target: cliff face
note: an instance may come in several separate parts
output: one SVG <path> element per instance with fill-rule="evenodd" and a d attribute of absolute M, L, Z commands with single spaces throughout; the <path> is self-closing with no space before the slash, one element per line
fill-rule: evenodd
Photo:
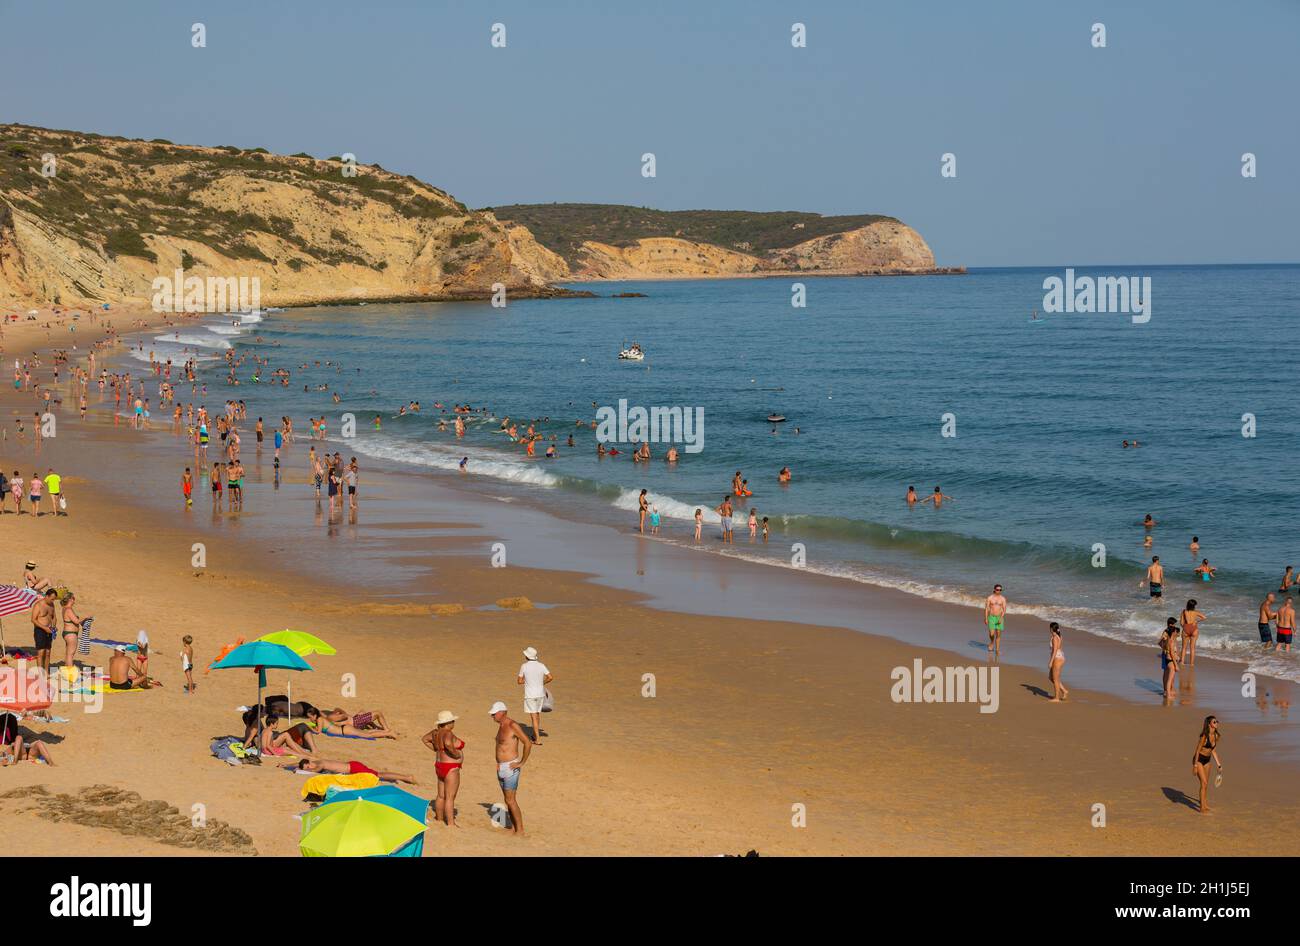
<path fill-rule="evenodd" d="M 505 226 L 489 214 L 473 212 L 436 187 L 371 166 L 357 166 L 355 176 L 344 176 L 342 162 L 227 148 L 194 148 L 0 124 L 0 299 L 15 303 L 149 303 L 154 278 L 184 268 L 185 275 L 259 278 L 262 305 L 291 305 L 359 299 L 432 299 L 488 295 L 496 282 L 515 292 L 535 293 L 565 274 L 524 229 Z"/>
<path fill-rule="evenodd" d="M 893 217 L 871 214 L 832 216 L 793 211 L 762 212 L 702 210 L 664 211 L 632 205 L 556 204 L 510 205 L 494 209 L 496 217 L 528 228 L 539 243 L 562 259 L 574 279 L 694 278 L 760 275 L 918 273 L 937 271 L 931 249 L 917 232 Z"/>
<path fill-rule="evenodd" d="M 785 249 L 773 249 L 757 255 L 681 238 L 657 237 L 636 240 L 631 245 L 620 247 L 592 241 L 583 242 L 573 275 L 574 279 L 607 279 L 700 278 L 751 275 L 837 275 L 922 273 L 936 271 L 931 249 L 916 231 L 896 221 L 875 223 L 857 229 L 814 238 Z"/>
<path fill-rule="evenodd" d="M 767 256 L 767 264 L 779 270 L 836 273 L 899 273 L 935 270 L 934 254 L 919 233 L 899 221 L 882 221 L 849 231 L 815 238 L 798 244 L 786 250 L 771 250 Z"/>
<path fill-rule="evenodd" d="M 681 211 L 589 204 L 513 205 L 498 212 L 472 211 L 442 190 L 373 165 L 346 166 L 341 159 L 272 155 L 260 149 L 184 146 L 0 124 L 0 305 L 150 303 L 159 276 L 259 280 L 260 304 L 281 306 L 361 300 L 429 300 L 488 296 L 496 283 L 516 294 L 548 294 L 554 281 L 575 280 L 732 277 L 758 275 L 921 273 L 935 271 L 933 254 L 919 234 L 894 218 L 872 215 L 830 217 L 798 212 Z"/>

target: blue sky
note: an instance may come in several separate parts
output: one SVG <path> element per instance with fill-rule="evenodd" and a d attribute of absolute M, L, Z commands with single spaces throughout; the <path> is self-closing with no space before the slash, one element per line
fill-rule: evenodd
<path fill-rule="evenodd" d="M 229 144 L 327 156 L 345 152 L 442 187 L 472 206 L 545 201 L 617 202 L 673 209 L 708 208 L 893 214 L 919 229 L 944 265 L 995 265 L 1300 261 L 1300 1 L 1268 0 L 1228 5 L 1197 0 L 1022 0 L 880 3 L 870 0 L 658 0 L 648 3 L 547 0 L 472 2 L 364 0 L 40 2 L 0 0 L 0 120 L 188 143 Z M 1241 178 L 1241 154 L 1258 155 L 1258 178 Z M 808 48 L 791 48 L 793 22 L 807 24 Z M 957 155 L 957 179 L 938 173 L 944 151 Z M 1092 23 L 1106 24 L 1107 49 L 1090 46 Z M 207 48 L 190 46 L 193 22 L 207 25 Z M 507 27 L 506 49 L 488 44 L 494 21 Z M 657 178 L 640 176 L 640 155 L 657 157 Z"/>

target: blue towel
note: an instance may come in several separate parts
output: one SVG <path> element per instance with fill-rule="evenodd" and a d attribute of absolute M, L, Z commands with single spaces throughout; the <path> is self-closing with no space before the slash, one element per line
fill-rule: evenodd
<path fill-rule="evenodd" d="M 95 644 L 115 648 L 122 645 L 127 651 L 138 651 L 138 647 L 135 643 L 131 643 L 107 639 L 93 638 L 87 637 L 88 644 Z"/>
<path fill-rule="evenodd" d="M 359 739 L 372 741 L 379 737 L 371 737 L 356 735 L 327 732 L 319 732 L 316 734 L 321 734 L 335 738 Z"/>

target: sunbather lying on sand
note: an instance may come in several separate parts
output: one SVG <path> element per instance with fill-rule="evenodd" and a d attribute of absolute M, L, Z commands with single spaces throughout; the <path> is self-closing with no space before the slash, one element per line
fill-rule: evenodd
<path fill-rule="evenodd" d="M 265 698 L 265 712 L 292 719 L 305 717 L 306 711 L 312 705 L 303 701 L 297 701 L 290 703 L 285 696 L 273 696 Z"/>
<path fill-rule="evenodd" d="M 350 722 L 344 712 L 342 720 L 333 718 L 333 712 L 329 718 L 314 707 L 308 706 L 306 715 L 309 725 L 315 730 L 327 734 L 357 736 L 372 738 L 397 738 L 397 734 L 385 727 L 375 727 L 363 729 Z M 343 711 L 333 711 L 338 713 Z"/>
<path fill-rule="evenodd" d="M 322 711 L 322 717 L 333 723 L 349 723 L 354 729 L 367 731 L 366 735 L 377 735 L 371 730 L 383 730 L 395 733 L 388 724 L 382 711 L 362 711 L 355 714 L 349 714 L 341 708 L 336 707 L 332 710 Z"/>
<path fill-rule="evenodd" d="M 12 743 L 0 745 L 0 766 L 5 766 L 21 761 L 43 761 L 50 766 L 54 764 L 48 748 L 41 740 L 37 739 L 26 742 L 22 736 L 15 734 Z"/>
<path fill-rule="evenodd" d="M 346 762 L 323 759 L 302 759 L 295 765 L 286 767 L 315 773 L 330 774 L 356 774 L 367 773 L 375 775 L 382 781 L 395 782 L 404 782 L 414 785 L 419 784 L 414 777 L 390 771 L 375 770 L 356 760 Z"/>

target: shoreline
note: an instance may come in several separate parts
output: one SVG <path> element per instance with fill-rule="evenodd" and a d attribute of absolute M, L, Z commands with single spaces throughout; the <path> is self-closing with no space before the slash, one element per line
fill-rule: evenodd
<path fill-rule="evenodd" d="M 399 500 L 419 516 L 441 515 L 455 520 L 464 505 L 487 547 L 490 538 L 511 538 L 511 561 L 583 574 L 603 585 L 647 593 L 646 604 L 664 610 L 841 627 L 878 636 L 942 648 L 966 658 L 985 654 L 979 640 L 985 633 L 978 615 L 979 603 L 924 594 L 887 582 L 836 574 L 816 568 L 795 569 L 762 553 L 767 545 L 720 547 L 712 541 L 715 524 L 707 524 L 710 542 L 692 547 L 680 538 L 642 536 L 633 549 L 635 512 L 601 506 L 616 517 L 591 517 L 592 510 L 548 502 L 546 489 L 472 475 L 466 477 L 433 467 L 420 467 L 360 451 L 368 484 L 378 477 L 402 483 Z M 1083 630 L 1048 605 L 1018 600 L 1011 596 L 1011 630 L 1044 629 L 1049 619 L 1059 619 L 1090 660 L 1072 665 L 1084 670 L 1086 686 L 1140 705 L 1147 699 L 1151 681 L 1133 674 L 1149 672 L 1142 648 L 1091 630 Z M 1252 666 L 1238 654 L 1223 655 L 1204 645 L 1197 656 L 1202 656 L 1202 684 L 1220 704 L 1240 689 L 1239 675 Z M 672 581 L 671 591 L 648 591 L 624 576 L 644 573 L 646 555 L 657 558 L 656 567 Z M 1300 684 L 1262 669 L 1249 671 L 1268 683 L 1268 692 L 1287 702 L 1300 696 Z M 259 453 L 247 457 L 252 477 L 268 478 L 271 469 Z M 884 604 L 885 620 L 862 617 L 862 598 Z M 711 590 L 697 591 L 690 586 L 702 573 L 717 576 Z M 1228 703 L 1233 721 L 1251 721 L 1254 712 Z M 330 449 L 358 449 L 346 439 L 332 438 L 325 442 Z M 281 516 L 271 529 L 294 529 L 302 523 Z M 536 513 L 524 530 L 518 525 L 521 507 Z M 1013 652 L 1007 659 L 1031 668 L 1037 663 Z M 155 481 L 151 491 L 165 495 L 169 487 L 165 481 Z M 1291 757 L 1300 759 L 1300 738 L 1292 739 Z M 293 465 L 285 466 L 286 483 L 296 482 Z M 954 624 L 967 629 L 956 639 L 949 631 Z M 164 429 L 153 430 L 155 442 L 165 435 Z M 533 534 L 548 536 L 544 542 L 533 542 Z M 1154 630 L 1164 617 L 1150 618 Z M 697 568 L 701 552 L 708 566 Z"/>
<path fill-rule="evenodd" d="M 1231 781 L 1211 795 L 1218 817 L 1196 818 L 1181 794 L 1194 786 L 1187 764 L 1202 710 L 1194 705 L 1143 705 L 1072 685 L 1074 711 L 1044 703 L 1044 673 L 1003 663 L 999 712 L 985 715 L 969 704 L 898 704 L 891 701 L 889 672 L 898 665 L 951 663 L 951 651 L 813 623 L 695 614 L 650 605 L 646 592 L 610 587 L 574 570 L 490 566 L 484 543 L 494 524 L 454 513 L 470 506 L 452 495 L 434 515 L 405 520 L 407 489 L 445 478 L 368 472 L 357 539 L 376 518 L 381 544 L 412 563 L 390 592 L 288 570 L 256 530 L 264 517 L 272 529 L 311 507 L 310 488 L 295 474 L 306 445 L 295 447 L 280 494 L 250 464 L 249 508 L 200 528 L 200 515 L 168 515 L 123 498 L 117 472 L 139 470 L 159 445 L 133 445 L 104 424 L 83 430 L 66 403 L 49 457 L 69 469 L 69 518 L 2 517 L 16 537 L 8 569 L 26 554 L 54 563 L 105 632 L 119 638 L 146 624 L 156 643 L 163 690 L 107 698 L 104 713 L 54 727 L 57 767 L 17 766 L 13 783 L 69 792 L 106 781 L 187 810 L 196 802 L 249 835 L 260 854 L 295 854 L 298 778 L 263 769 L 229 769 L 210 757 L 206 741 L 235 719 L 233 707 L 251 698 L 248 674 L 201 674 L 195 696 L 178 691 L 176 613 L 195 636 L 197 664 L 204 667 L 239 628 L 304 627 L 338 646 L 340 657 L 310 659 L 317 671 L 293 682 L 295 694 L 386 710 L 403 739 L 345 746 L 359 759 L 418 775 L 427 798 L 433 765 L 417 738 L 444 704 L 460 712 L 471 755 L 461 795 L 463 830 L 429 829 L 428 853 L 641 854 L 738 853 L 753 846 L 763 854 L 1033 853 L 1051 836 L 1054 853 L 1192 853 L 1211 841 L 1254 853 L 1295 853 L 1294 804 L 1273 801 L 1269 790 L 1288 766 L 1278 760 L 1265 726 L 1229 726 Z M 485 705 L 499 695 L 517 709 L 514 666 L 525 644 L 537 646 L 556 674 L 557 709 L 519 793 L 531 837 L 519 843 L 496 836 L 483 811 L 499 797 L 487 758 L 492 731 Z M 308 511 L 283 542 L 347 567 L 348 528 L 307 524 Z M 612 542 L 645 559 L 641 584 L 652 591 L 665 558 L 653 545 L 613 531 Z M 98 853 L 140 853 L 136 838 L 97 829 Z M 724 562 L 707 570 L 711 580 L 728 589 L 758 566 Z M 88 829 L 49 825 L 40 845 L 84 844 Z M 357 673 L 361 696 L 332 698 L 327 681 L 336 672 Z M 515 594 L 552 606 L 524 611 L 478 609 Z M 857 588 L 853 595 L 860 609 L 892 610 L 891 596 Z M 922 605 L 925 622 L 952 632 L 956 609 Z M 196 577 L 189 549 L 197 537 L 207 544 L 209 566 Z M 1112 810 L 1110 829 L 1093 828 L 1091 804 Z M 655 699 L 641 697 L 642 675 L 650 671 L 661 682 Z M 808 828 L 790 826 L 793 804 L 807 805 Z M 433 617 L 437 604 L 462 604 L 466 611 Z M 6 394 L 0 405 L 30 404 L 29 395 Z M 122 741 L 156 748 L 121 754 Z M 100 759 L 118 758 L 108 778 Z M 97 491 L 90 472 L 113 485 Z M 826 583 L 807 582 L 813 600 Z M 20 453 L 8 442 L 3 463 Z M 0 823 L 15 817 L 5 802 Z"/>
<path fill-rule="evenodd" d="M 966 266 L 898 270 L 888 269 L 860 271 L 808 270 L 767 270 L 739 273 L 663 275 L 659 274 L 641 274 L 629 276 L 609 277 L 575 275 L 553 282 L 556 287 L 570 283 L 626 283 L 668 281 L 708 281 L 738 279 L 756 279 L 771 278 L 778 279 L 816 277 L 825 278 L 859 278 L 952 275 L 969 275 Z"/>

